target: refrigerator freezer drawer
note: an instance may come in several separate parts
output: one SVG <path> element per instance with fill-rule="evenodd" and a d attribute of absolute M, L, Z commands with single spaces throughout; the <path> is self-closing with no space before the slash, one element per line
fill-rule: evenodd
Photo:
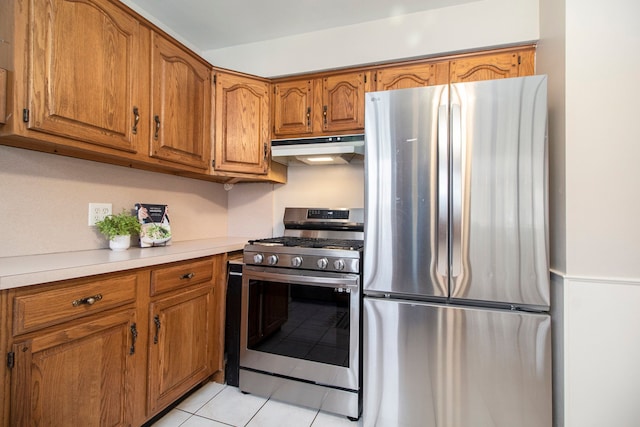
<path fill-rule="evenodd" d="M 364 426 L 469 427 L 550 427 L 552 423 L 551 365 L 551 318 L 545 314 L 505 311 L 383 299 L 364 298 L 364 406 L 363 418 Z"/>

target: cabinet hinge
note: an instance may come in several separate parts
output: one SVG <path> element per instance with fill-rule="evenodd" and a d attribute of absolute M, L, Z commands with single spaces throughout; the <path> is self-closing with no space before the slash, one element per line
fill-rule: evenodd
<path fill-rule="evenodd" d="M 367 76 L 365 73 L 364 78 L 364 83 L 367 83 Z"/>
<path fill-rule="evenodd" d="M 29 121 L 29 109 L 25 109 L 27 108 L 23 109 L 23 122 L 28 123 Z"/>
<path fill-rule="evenodd" d="M 10 370 L 11 369 L 14 367 L 15 363 L 15 353 L 13 352 L 9 352 L 7 355 L 7 366 Z"/>

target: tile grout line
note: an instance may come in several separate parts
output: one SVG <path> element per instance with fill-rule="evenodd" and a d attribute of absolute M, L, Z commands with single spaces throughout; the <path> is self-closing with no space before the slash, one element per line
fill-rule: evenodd
<path fill-rule="evenodd" d="M 264 407 L 270 400 L 270 398 L 267 398 L 263 404 L 260 407 L 247 422 L 244 426 L 236 426 L 239 427 L 247 427 L 249 424 Z"/>

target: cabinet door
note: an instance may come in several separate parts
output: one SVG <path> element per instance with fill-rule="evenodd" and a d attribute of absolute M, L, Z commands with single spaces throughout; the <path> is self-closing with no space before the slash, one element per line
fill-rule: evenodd
<path fill-rule="evenodd" d="M 219 72 L 216 76 L 216 103 L 215 114 L 216 118 L 215 155 L 214 167 L 216 171 L 266 174 L 268 169 L 270 149 L 269 130 L 269 84 L 261 80 Z"/>
<path fill-rule="evenodd" d="M 15 343 L 13 349 L 15 356 L 11 394 L 12 412 L 11 425 L 20 426 L 45 425 L 56 426 L 127 426 L 132 424 L 132 399 L 135 393 L 133 385 L 135 356 L 145 352 L 135 346 L 135 310 L 127 310 L 121 312 L 79 323 L 52 330 L 44 330 L 35 337 Z"/>
<path fill-rule="evenodd" d="M 364 127 L 364 105 L 365 83 L 365 72 L 344 74 L 329 76 L 323 78 L 323 96 L 322 127 L 324 131 L 363 131 Z"/>
<path fill-rule="evenodd" d="M 149 368 L 148 415 L 152 415 L 174 401 L 194 386 L 209 377 L 213 372 L 212 367 L 215 363 L 213 350 L 215 321 L 213 314 L 214 291 L 211 285 L 201 286 L 152 302 L 150 308 Z"/>
<path fill-rule="evenodd" d="M 178 45 L 156 33 L 152 33 L 152 110 L 151 124 L 151 156 L 157 158 L 208 170 L 211 145 L 211 73 L 208 65 Z"/>
<path fill-rule="evenodd" d="M 312 131 L 312 111 L 313 85 L 311 80 L 306 79 L 295 81 L 278 83 L 274 84 L 274 97 L 273 106 L 274 128 L 274 134 L 278 136 L 301 135 L 310 134 Z"/>
<path fill-rule="evenodd" d="M 376 90 L 380 91 L 430 86 L 448 83 L 448 62 L 441 63 L 421 64 L 410 65 L 381 69 L 376 72 Z"/>
<path fill-rule="evenodd" d="M 31 65 L 29 83 L 29 128 L 36 130 L 130 152 L 137 151 L 134 139 L 136 121 L 134 108 L 140 106 L 137 92 L 139 88 L 137 82 L 140 78 L 138 37 L 139 23 L 107 0 L 34 0 L 31 18 L 32 36 L 28 54 Z"/>
<path fill-rule="evenodd" d="M 516 51 L 509 53 L 489 54 L 457 59 L 450 62 L 450 83 L 479 81 L 486 80 L 506 78 L 519 76 L 519 60 L 520 56 Z"/>

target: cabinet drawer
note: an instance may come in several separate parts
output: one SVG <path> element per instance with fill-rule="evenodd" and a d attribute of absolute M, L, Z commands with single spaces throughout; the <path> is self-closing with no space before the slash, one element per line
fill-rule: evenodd
<path fill-rule="evenodd" d="M 172 290 L 181 288 L 211 280 L 213 273 L 213 265 L 211 257 L 196 261 L 190 261 L 173 264 L 153 270 L 151 274 L 151 281 L 150 294 L 151 296 Z"/>
<path fill-rule="evenodd" d="M 138 283 L 138 273 L 133 273 L 100 279 L 86 279 L 82 281 L 74 281 L 35 290 L 27 289 L 17 292 L 13 301 L 13 311 L 14 315 L 13 334 L 18 335 L 87 315 L 99 312 L 107 309 L 134 302 L 136 298 L 136 290 Z"/>

